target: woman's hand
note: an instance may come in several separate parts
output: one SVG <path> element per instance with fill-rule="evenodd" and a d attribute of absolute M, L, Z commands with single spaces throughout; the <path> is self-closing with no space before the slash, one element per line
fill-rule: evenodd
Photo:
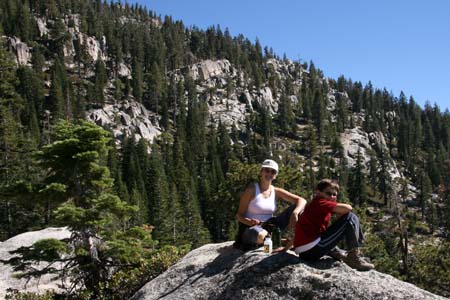
<path fill-rule="evenodd" d="M 257 219 L 251 218 L 250 220 L 251 224 L 250 226 L 260 225 L 262 223 L 261 221 Z"/>

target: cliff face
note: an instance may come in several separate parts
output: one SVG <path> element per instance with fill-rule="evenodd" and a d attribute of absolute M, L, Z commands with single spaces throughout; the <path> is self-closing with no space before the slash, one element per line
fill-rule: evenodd
<path fill-rule="evenodd" d="M 239 250 L 232 248 L 232 241 L 219 244 L 208 244 L 191 252 L 179 262 L 164 273 L 147 284 L 133 296 L 131 300 L 170 299 L 320 299 L 326 300 L 333 299 L 359 300 L 364 299 L 372 300 L 405 299 L 412 300 L 441 299 L 445 298 L 427 292 L 411 284 L 398 280 L 391 276 L 376 271 L 362 272 L 355 271 L 344 264 L 327 257 L 315 263 L 308 263 L 289 253 L 270 255 L 264 253 L 261 249 L 244 253 Z"/>

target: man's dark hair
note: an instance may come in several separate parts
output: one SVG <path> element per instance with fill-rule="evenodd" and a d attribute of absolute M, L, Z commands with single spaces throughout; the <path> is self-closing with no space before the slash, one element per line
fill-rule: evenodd
<path fill-rule="evenodd" d="M 316 189 L 317 190 L 322 192 L 329 187 L 330 187 L 338 191 L 340 190 L 339 184 L 337 182 L 330 179 L 323 179 L 317 184 Z"/>

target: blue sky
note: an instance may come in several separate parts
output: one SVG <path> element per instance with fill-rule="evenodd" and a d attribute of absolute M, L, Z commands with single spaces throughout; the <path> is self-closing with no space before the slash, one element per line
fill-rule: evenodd
<path fill-rule="evenodd" d="M 280 57 L 285 53 L 291 60 L 313 61 L 318 68 L 322 69 L 325 75 L 335 79 L 340 75 L 365 83 L 370 80 L 375 88 L 386 88 L 397 97 L 402 90 L 407 97 L 412 96 L 422 107 L 427 99 L 433 106 L 435 102 L 443 111 L 450 106 L 450 0 L 411 1 L 401 0 L 379 0 L 375 1 L 353 0 L 334 1 L 318 0 L 309 1 L 299 0 L 281 0 L 277 1 L 263 0 L 138 0 L 132 0 L 128 3 L 139 3 L 161 15 L 171 15 L 174 19 L 181 20 L 188 27 L 193 25 L 204 29 L 212 25 L 219 25 L 223 29 L 228 28 L 233 36 L 241 33 L 252 41 L 258 38 L 263 46 L 271 46 Z"/>

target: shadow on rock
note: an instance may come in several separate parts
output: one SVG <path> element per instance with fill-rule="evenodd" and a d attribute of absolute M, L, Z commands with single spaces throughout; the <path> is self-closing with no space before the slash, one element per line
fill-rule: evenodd
<path fill-rule="evenodd" d="M 250 266 L 236 272 L 237 268 L 234 268 L 234 273 L 230 276 L 224 279 L 226 287 L 220 291 L 209 296 L 209 300 L 218 299 L 240 299 L 245 296 L 238 291 L 247 291 L 250 289 L 263 289 L 273 285 L 273 281 L 279 283 L 281 290 L 284 281 L 289 280 L 290 274 L 297 265 L 302 264 L 320 270 L 325 270 L 334 268 L 337 262 L 332 258 L 327 256 L 315 262 L 306 261 L 301 259 L 294 255 L 287 253 L 280 253 L 268 256 L 256 263 Z M 242 265 L 247 262 L 254 256 L 260 256 L 260 253 L 253 253 L 249 252 L 245 256 L 246 259 L 241 262 Z M 303 299 L 309 299 L 303 289 L 302 294 Z M 246 294 L 245 298 L 249 297 Z M 282 268 L 284 270 L 279 272 Z"/>
<path fill-rule="evenodd" d="M 261 248 L 247 252 L 233 248 L 230 244 L 214 250 L 218 254 L 214 259 L 198 269 L 195 267 L 195 263 L 186 265 L 177 271 L 185 274 L 180 280 L 172 281 L 172 284 L 166 281 L 164 292 L 158 295 L 156 299 L 179 299 L 180 295 L 185 295 L 185 290 L 197 286 L 204 296 L 196 299 L 238 299 L 244 294 L 239 291 L 244 291 L 248 289 L 257 289 L 269 286 L 275 282 L 280 283 L 289 278 L 289 273 L 293 271 L 296 265 L 300 264 L 321 270 L 333 268 L 336 262 L 331 258 L 326 258 L 319 261 L 311 263 L 300 259 L 296 256 L 288 253 L 282 253 L 270 255 L 264 254 Z M 132 299 L 139 299 L 140 290 Z M 210 289 L 204 286 L 207 281 L 209 286 L 214 287 Z"/>
<path fill-rule="evenodd" d="M 189 276 L 182 282 L 178 285 L 162 295 L 157 299 L 161 299 L 168 296 L 173 293 L 186 284 L 192 285 L 196 283 L 197 281 L 203 277 L 212 277 L 222 273 L 227 277 L 227 273 L 231 270 L 235 268 L 236 263 L 238 262 L 238 258 L 242 257 L 246 253 L 231 246 L 225 246 L 218 249 L 219 255 L 215 259 L 199 270 L 193 273 Z M 245 259 L 241 263 L 245 263 Z"/>

